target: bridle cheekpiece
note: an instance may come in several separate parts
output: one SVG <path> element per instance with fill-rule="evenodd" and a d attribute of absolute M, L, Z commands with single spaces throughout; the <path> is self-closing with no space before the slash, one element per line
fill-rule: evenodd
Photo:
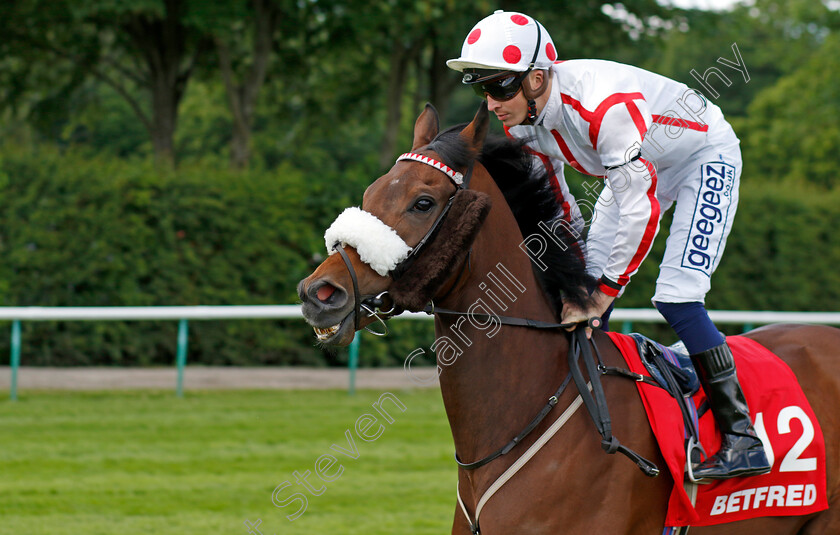
<path fill-rule="evenodd" d="M 443 162 L 431 157 L 412 152 L 408 152 L 399 156 L 395 163 L 404 160 L 409 160 L 418 162 L 428 165 L 445 174 L 456 187 L 456 191 L 450 197 L 431 227 L 415 246 L 410 248 L 405 256 L 390 270 L 389 275 L 395 280 L 403 275 L 426 245 L 436 234 L 441 224 L 451 207 L 456 194 L 469 187 L 472 167 L 471 164 L 465 178 L 463 174 L 454 170 Z M 353 285 L 355 308 L 354 327 L 357 332 L 360 326 L 361 309 L 364 309 L 368 317 L 373 317 L 380 322 L 384 330 L 380 332 L 375 331 L 366 326 L 365 329 L 378 336 L 383 336 L 387 334 L 388 330 L 382 315 L 386 319 L 403 311 L 398 311 L 393 303 L 388 311 L 380 308 L 384 303 L 383 298 L 388 292 L 382 292 L 374 297 L 368 297 L 363 299 L 359 292 L 357 276 L 351 262 L 344 249 L 343 240 L 336 240 L 328 251 L 331 255 L 334 250 L 340 254 L 348 270 Z M 328 236 L 333 227 L 329 228 L 325 237 L 327 243 L 333 240 Z"/>

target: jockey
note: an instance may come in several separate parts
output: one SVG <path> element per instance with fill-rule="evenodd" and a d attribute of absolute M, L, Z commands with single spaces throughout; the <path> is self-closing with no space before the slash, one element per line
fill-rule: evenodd
<path fill-rule="evenodd" d="M 535 19 L 520 13 L 497 11 L 476 24 L 464 42 L 460 57 L 447 62 L 448 67 L 463 73 L 463 83 L 471 86 L 503 124 L 508 135 L 524 141 L 560 187 L 566 217 L 580 219 L 580 212 L 565 183 L 562 172 L 564 163 L 585 174 L 604 178 L 605 185 L 596 204 L 586 242 L 588 270 L 600 280 L 585 310 L 567 303 L 562 312 L 562 322 L 580 322 L 597 315 L 606 320 L 613 303 L 650 251 L 662 213 L 675 203 L 673 219 L 652 302 L 683 341 L 699 374 L 722 438 L 721 450 L 692 469 L 696 479 L 719 479 L 770 472 L 771 467 L 753 427 L 729 347 L 707 314 L 703 301 L 710 288 L 710 278 L 719 263 L 736 212 L 741 164 L 739 140 L 717 106 L 686 85 L 636 67 L 603 60 L 579 60 L 559 61 L 550 35 Z"/>

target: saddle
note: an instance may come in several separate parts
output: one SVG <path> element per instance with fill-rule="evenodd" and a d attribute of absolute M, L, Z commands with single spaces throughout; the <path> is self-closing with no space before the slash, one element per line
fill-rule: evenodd
<path fill-rule="evenodd" d="M 629 335 L 635 340 L 638 351 L 643 363 L 650 374 L 657 382 L 663 388 L 674 396 L 692 396 L 700 389 L 699 379 L 683 343 L 679 342 L 667 347 L 638 333 L 633 333 Z"/>
<path fill-rule="evenodd" d="M 708 403 L 704 402 L 699 409 L 695 408 L 691 398 L 701 389 L 700 381 L 682 341 L 668 347 L 638 333 L 633 333 L 628 336 L 634 341 L 638 355 L 649 376 L 634 373 L 622 368 L 600 366 L 601 372 L 605 375 L 612 375 L 625 377 L 656 386 L 662 389 L 676 401 L 681 413 L 685 431 L 684 450 L 688 459 L 687 470 L 690 470 L 691 463 L 697 463 L 707 456 L 701 445 L 698 420 L 708 409 Z M 692 473 L 688 472 L 688 477 L 693 479 Z"/>
<path fill-rule="evenodd" d="M 690 470 L 691 465 L 699 462 L 707 455 L 701 446 L 698 419 L 710 408 L 707 401 L 696 411 L 691 399 L 700 389 L 700 380 L 682 341 L 670 346 L 664 345 L 637 333 L 632 333 L 640 359 L 651 376 L 667 393 L 677 401 L 686 430 L 685 447 L 688 460 L 687 467 L 689 479 L 694 480 Z"/>
<path fill-rule="evenodd" d="M 697 390 L 697 376 L 689 366 L 689 360 L 680 347 L 667 347 L 640 336 L 607 332 L 609 337 L 622 353 L 628 368 L 607 373 L 634 378 L 663 459 L 674 482 L 665 523 L 668 528 L 713 525 L 766 516 L 807 515 L 827 508 L 825 484 L 825 443 L 818 421 L 793 373 L 786 363 L 756 341 L 742 336 L 727 336 L 727 342 L 732 349 L 742 386 L 754 418 L 757 432 L 775 459 L 771 473 L 751 477 L 720 480 L 697 486 L 692 480 L 690 469 L 703 445 L 708 451 L 718 451 L 720 438 L 702 390 Z M 685 392 L 697 392 L 691 396 L 685 396 Z M 799 464 L 791 469 L 792 461 Z"/>
<path fill-rule="evenodd" d="M 584 340 L 579 330 L 574 330 L 571 339 L 571 349 L 568 354 L 570 372 L 593 422 L 602 436 L 602 448 L 608 453 L 620 452 L 632 460 L 647 475 L 653 477 L 659 473 L 658 467 L 622 444 L 612 435 L 610 417 L 599 375 L 613 375 L 630 379 L 659 387 L 677 401 L 685 428 L 684 452 L 687 458 L 696 463 L 706 456 L 701 444 L 698 423 L 698 412 L 690 398 L 701 389 L 699 379 L 685 348 L 678 345 L 667 347 L 639 334 L 632 335 L 640 359 L 649 375 L 633 372 L 624 368 L 606 366 L 602 364 L 597 346 Z M 583 362 L 591 382 L 587 383 L 579 367 L 579 361 Z M 693 479 L 688 463 L 689 477 Z M 707 406 L 700 411 L 705 412 Z"/>

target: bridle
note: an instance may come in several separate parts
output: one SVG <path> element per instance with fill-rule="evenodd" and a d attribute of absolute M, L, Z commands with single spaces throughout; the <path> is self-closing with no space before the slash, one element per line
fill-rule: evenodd
<path fill-rule="evenodd" d="M 458 501 L 473 534 L 480 534 L 478 516 L 484 503 L 521 468 L 542 445 L 550 439 L 581 404 L 586 407 L 602 439 L 601 445 L 606 454 L 622 453 L 635 463 L 647 476 L 654 477 L 660 472 L 655 465 L 620 443 L 613 434 L 605 396 L 600 379 L 601 375 L 620 375 L 640 382 L 646 377 L 616 368 L 603 366 L 597 346 L 585 337 L 582 324 L 572 332 L 568 356 L 570 371 L 546 404 L 524 429 L 506 444 L 494 452 L 474 462 L 463 462 L 456 453 L 455 459 L 460 468 L 470 471 L 475 470 L 508 453 L 534 431 L 558 403 L 560 397 L 570 383 L 574 382 L 580 394 L 576 400 L 537 440 L 521 459 L 516 462 L 497 479 L 479 500 L 473 521 L 458 493 Z M 408 152 L 396 160 L 412 160 L 427 164 L 445 173 L 456 186 L 454 191 L 428 231 L 403 259 L 388 274 L 395 280 L 404 274 L 427 245 L 434 239 L 458 192 L 468 188 L 473 167 L 471 163 L 463 180 L 458 180 L 460 175 L 444 164 L 430 157 Z M 383 333 L 366 328 L 369 332 L 382 337 L 388 333 L 385 320 L 402 312 L 393 303 L 389 310 L 381 311 L 387 291 L 361 300 L 356 273 L 340 241 L 332 247 L 341 255 L 352 280 L 355 306 L 354 315 L 355 330 L 359 330 L 361 309 L 365 310 L 367 317 L 375 317 L 384 327 Z M 500 324 L 542 329 L 560 330 L 575 325 L 571 323 L 554 323 L 522 318 L 492 315 Z M 467 312 L 435 308 L 431 302 L 423 311 L 435 314 L 466 316 Z M 601 328 L 601 318 L 591 318 L 587 325 L 592 328 Z M 463 266 L 453 284 L 446 292 L 447 296 L 458 283 L 464 271 Z M 581 359 L 587 373 L 588 381 L 579 368 Z M 491 316 L 472 313 L 474 318 Z M 468 258 L 464 260 L 464 266 L 469 262 Z"/>
<path fill-rule="evenodd" d="M 396 162 L 407 160 L 426 164 L 445 174 L 455 187 L 455 191 L 450 195 L 446 203 L 427 232 L 410 251 L 407 256 L 393 267 L 388 275 L 395 281 L 404 275 L 426 247 L 436 236 L 443 222 L 449 211 L 458 192 L 469 188 L 474 162 L 471 162 L 465 174 L 455 171 L 444 163 L 429 156 L 408 151 L 397 158 Z M 377 336 L 384 336 L 388 334 L 388 330 L 385 320 L 404 312 L 392 302 L 389 310 L 382 310 L 388 291 L 384 291 L 375 296 L 362 297 L 359 291 L 358 280 L 355 270 L 341 242 L 333 244 L 333 249 L 339 253 L 346 266 L 352 282 L 354 297 L 354 327 L 357 332 L 360 328 L 361 314 L 362 308 L 368 317 L 373 317 L 381 324 L 383 331 L 377 331 L 365 326 L 367 331 Z"/>

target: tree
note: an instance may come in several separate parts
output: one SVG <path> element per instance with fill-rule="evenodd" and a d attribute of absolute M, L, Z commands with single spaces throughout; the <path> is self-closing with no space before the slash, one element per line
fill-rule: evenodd
<path fill-rule="evenodd" d="M 384 169 L 393 164 L 396 148 L 401 141 L 400 134 L 407 132 L 403 124 L 404 110 L 409 101 L 413 112 L 423 100 L 432 102 L 445 117 L 450 94 L 456 86 L 457 78 L 445 65 L 445 60 L 456 55 L 463 38 L 462 33 L 490 10 L 490 3 L 455 4 L 449 0 L 433 0 L 421 3 L 408 0 L 390 0 L 381 4 L 377 13 L 371 13 L 364 2 L 351 0 L 348 12 L 348 26 L 358 38 L 368 42 L 371 57 L 366 59 L 366 71 L 375 70 L 384 100 L 383 106 L 385 110 L 384 129 L 379 152 L 379 168 Z"/>
<path fill-rule="evenodd" d="M 648 55 L 648 59 L 641 66 L 683 82 L 692 87 L 703 89 L 692 72 L 698 77 L 704 76 L 709 68 L 718 68 L 728 80 L 724 80 L 709 73 L 708 83 L 718 95 L 704 91 L 724 112 L 727 117 L 747 115 L 747 108 L 759 92 L 777 82 L 779 78 L 800 66 L 802 62 L 817 50 L 832 28 L 838 28 L 838 14 L 827 9 L 822 3 L 812 0 L 757 0 L 751 5 L 738 5 L 728 12 L 716 12 L 696 10 L 681 10 L 677 12 L 679 23 L 667 31 L 658 50 Z M 734 70 L 724 67 L 718 62 L 718 58 L 735 61 L 732 44 L 737 46 L 750 80 Z"/>
<path fill-rule="evenodd" d="M 840 165 L 840 88 L 837 84 L 836 73 L 840 71 L 840 35 L 831 34 L 814 54 L 799 68 L 782 78 L 774 85 L 760 92 L 749 106 L 747 118 L 737 124 L 743 140 L 744 165 L 757 180 L 789 179 L 814 183 L 824 187 L 834 187 L 840 184 L 836 172 Z"/>
<path fill-rule="evenodd" d="M 230 159 L 232 167 L 243 168 L 248 165 L 250 157 L 250 141 L 257 99 L 265 80 L 271 58 L 275 31 L 284 15 L 278 5 L 270 0 L 252 0 L 249 4 L 250 10 L 231 20 L 225 29 L 217 31 L 214 36 L 219 68 L 227 95 L 232 118 L 231 152 Z M 250 51 L 234 55 L 233 48 L 237 45 L 242 49 L 250 38 Z M 251 33 L 249 37 L 244 37 L 246 26 L 250 27 Z"/>
<path fill-rule="evenodd" d="M 118 0 L 100 0 L 81 3 L 70 0 L 29 0 L 4 5 L 0 23 L 3 36 L 2 53 L 20 59 L 10 77 L 17 80 L 17 90 L 6 94 L 10 98 L 36 95 L 47 79 L 62 86 L 57 94 L 65 97 L 88 78 L 94 78 L 116 91 L 129 105 L 149 134 L 158 161 L 170 163 L 175 162 L 174 133 L 177 125 L 178 107 L 196 65 L 211 45 L 210 37 L 201 29 L 200 19 L 191 19 L 189 0 L 146 0 L 138 2 L 125 2 Z"/>
<path fill-rule="evenodd" d="M 436 106 L 445 122 L 453 91 L 459 86 L 460 76 L 446 67 L 446 60 L 458 56 L 464 39 L 470 28 L 481 19 L 492 13 L 496 5 L 489 2 L 455 3 L 450 0 L 436 0 L 419 3 L 408 0 L 390 0 L 380 5 L 380 11 L 374 14 L 362 9 L 349 9 L 361 15 L 350 19 L 347 26 L 369 43 L 372 39 L 373 54 L 388 59 L 377 63 L 369 59 L 370 67 L 381 69 L 386 112 L 379 161 L 380 168 L 386 168 L 392 163 L 396 147 L 408 126 L 403 124 L 404 109 L 409 101 L 412 112 L 420 108 L 423 101 L 430 101 Z M 557 35 L 561 53 L 566 57 L 599 56 L 606 49 L 620 44 L 629 45 L 632 40 L 620 21 L 604 14 L 601 2 L 567 5 L 562 11 L 546 8 L 544 3 L 527 1 L 500 7 L 515 11 L 522 11 L 538 19 L 553 35 Z M 652 0 L 634 0 L 625 3 L 632 9 L 649 16 L 666 15 L 670 12 Z"/>

